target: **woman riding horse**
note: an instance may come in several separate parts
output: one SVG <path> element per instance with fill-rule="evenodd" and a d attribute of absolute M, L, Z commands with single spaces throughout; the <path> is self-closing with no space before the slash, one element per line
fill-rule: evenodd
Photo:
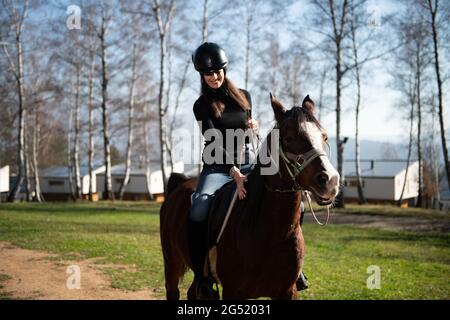
<path fill-rule="evenodd" d="M 247 191 L 244 185 L 247 175 L 253 168 L 249 158 L 248 139 L 234 144 L 232 150 L 227 150 L 228 140 L 234 139 L 234 135 L 229 135 L 230 129 L 234 131 L 250 129 L 257 130 L 258 126 L 257 122 L 251 118 L 251 98 L 248 92 L 235 86 L 226 75 L 228 60 L 223 49 L 216 44 L 206 42 L 197 48 L 192 58 L 196 70 L 200 73 L 201 83 L 201 95 L 194 104 L 193 110 L 205 139 L 205 151 L 213 141 L 206 139 L 208 130 L 221 135 L 222 139 L 222 155 L 213 155 L 202 153 L 203 169 L 200 175 L 196 190 L 193 196 L 193 202 L 188 215 L 188 242 L 189 250 L 197 285 L 196 289 L 197 297 L 205 299 L 217 298 L 218 294 L 213 289 L 213 281 L 208 277 L 204 277 L 203 272 L 207 250 L 207 244 L 208 212 L 216 191 L 233 179 L 236 183 L 238 199 L 245 199 Z M 302 272 L 297 283 L 297 289 L 301 290 L 307 288 L 306 280 Z"/>
<path fill-rule="evenodd" d="M 244 200 L 236 201 L 227 220 L 226 227 L 221 229 L 221 236 L 209 253 L 211 272 L 216 281 L 222 285 L 222 299 L 253 299 L 261 297 L 269 297 L 273 299 L 297 299 L 296 281 L 301 273 L 305 254 L 303 232 L 299 224 L 302 216 L 300 208 L 303 190 L 308 190 L 313 194 L 318 204 L 324 206 L 331 205 L 339 191 L 339 175 L 329 160 L 325 151 L 327 143 L 327 134 L 314 116 L 314 103 L 307 95 L 301 107 L 296 106 L 289 110 L 285 109 L 281 103 L 272 97 L 271 102 L 277 124 L 267 137 L 266 141 L 270 141 L 270 145 L 263 143 L 255 167 L 249 175 L 247 185 L 249 192 Z M 186 240 L 188 231 L 186 215 L 191 205 L 191 196 L 197 188 L 198 178 L 189 178 L 179 174 L 172 174 L 168 182 L 166 198 L 160 209 L 160 233 L 164 264 L 166 294 L 167 300 L 177 300 L 181 297 L 178 287 L 180 279 L 189 267 L 194 268 Z M 228 206 L 233 184 L 226 184 L 215 195 L 211 211 L 217 213 Z M 197 289 L 198 275 L 189 288 L 187 295 L 188 299 L 202 299 Z M 212 240 L 216 239 L 216 226 L 211 224 Z M 204 276 L 200 269 L 200 277 Z"/>
<path fill-rule="evenodd" d="M 227 150 L 227 130 L 245 130 L 249 128 L 257 129 L 257 122 L 251 118 L 251 98 L 249 92 L 237 88 L 226 75 L 228 60 L 223 49 L 214 43 L 205 42 L 197 48 L 192 58 L 196 70 L 200 73 L 201 83 L 201 95 L 194 104 L 193 110 L 196 119 L 199 123 L 202 133 L 205 137 L 205 149 L 202 156 L 203 164 L 196 190 L 192 198 L 193 202 L 188 217 L 188 240 L 189 250 L 197 285 L 197 296 L 207 299 L 217 298 L 217 294 L 213 289 L 213 283 L 209 277 L 203 277 L 203 271 L 207 250 L 207 244 L 208 212 L 215 192 L 233 179 L 236 183 L 239 199 L 245 198 L 247 192 L 244 186 L 246 176 L 252 169 L 249 159 L 248 140 L 243 147 L 243 160 L 239 146 L 242 142 L 233 145 L 233 150 Z M 222 138 L 222 155 L 208 154 L 204 152 L 213 141 L 206 139 L 207 134 L 219 134 Z"/>

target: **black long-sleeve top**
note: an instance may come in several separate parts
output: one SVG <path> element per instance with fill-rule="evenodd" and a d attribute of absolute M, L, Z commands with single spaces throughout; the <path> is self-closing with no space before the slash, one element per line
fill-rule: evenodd
<path fill-rule="evenodd" d="M 248 101 L 250 106 L 250 110 L 244 111 L 235 100 L 231 98 L 226 90 L 219 89 L 217 90 L 211 90 L 216 98 L 223 102 L 225 106 L 223 113 L 220 117 L 216 117 L 211 106 L 202 94 L 194 104 L 193 109 L 196 120 L 200 122 L 203 137 L 207 129 L 215 129 L 219 130 L 223 138 L 221 163 L 217 163 L 213 162 L 213 164 L 223 164 L 224 171 L 228 172 L 233 165 L 239 168 L 239 164 L 249 164 L 249 148 L 248 146 L 249 140 L 247 136 L 242 151 L 237 149 L 242 142 L 238 142 L 235 137 L 234 150 L 226 150 L 227 141 L 226 134 L 226 129 L 238 129 L 247 130 L 247 120 L 251 117 L 251 98 L 249 93 L 245 90 L 241 89 Z M 207 140 L 205 136 L 205 148 L 214 141 L 214 138 Z M 212 165 L 205 162 L 205 149 L 202 156 L 204 166 Z M 228 159 L 225 153 L 228 152 Z M 213 151 L 212 155 L 215 155 Z"/>

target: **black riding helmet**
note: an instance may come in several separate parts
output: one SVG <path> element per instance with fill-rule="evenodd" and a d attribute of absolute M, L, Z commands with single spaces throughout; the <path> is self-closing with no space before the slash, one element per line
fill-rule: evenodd
<path fill-rule="evenodd" d="M 215 43 L 209 42 L 205 42 L 197 48 L 192 56 L 192 60 L 195 68 L 198 72 L 202 73 L 209 72 L 225 68 L 228 64 L 228 60 L 224 51 L 220 46 Z"/>

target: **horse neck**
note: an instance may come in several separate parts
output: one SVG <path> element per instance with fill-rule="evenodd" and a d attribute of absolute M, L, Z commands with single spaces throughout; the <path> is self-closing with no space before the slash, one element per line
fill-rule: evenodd
<path fill-rule="evenodd" d="M 297 227 L 299 224 L 301 211 L 300 207 L 302 198 L 301 192 L 286 192 L 272 191 L 266 188 L 265 193 L 265 198 L 268 204 L 267 206 L 263 206 L 264 215 L 267 220 L 273 223 L 266 224 L 270 230 L 274 230 L 278 229 L 281 231 L 286 230 L 290 230 Z M 276 174 L 272 176 L 266 176 L 264 180 L 266 184 L 273 188 L 281 189 L 282 190 L 291 188 Z"/>

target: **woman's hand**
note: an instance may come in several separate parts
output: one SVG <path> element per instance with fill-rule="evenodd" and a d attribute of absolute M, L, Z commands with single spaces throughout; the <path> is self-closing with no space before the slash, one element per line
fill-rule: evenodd
<path fill-rule="evenodd" d="M 255 130 L 253 131 L 258 132 L 259 128 L 258 120 L 257 122 L 255 119 L 251 118 L 249 120 L 248 118 L 248 123 L 247 123 L 249 128 Z"/>
<path fill-rule="evenodd" d="M 240 200 L 244 199 L 246 196 L 247 191 L 246 190 L 243 183 L 247 181 L 247 177 L 241 173 L 239 169 L 235 167 L 234 168 L 232 177 L 235 182 L 236 182 L 237 186 L 237 191 L 236 191 Z"/>

